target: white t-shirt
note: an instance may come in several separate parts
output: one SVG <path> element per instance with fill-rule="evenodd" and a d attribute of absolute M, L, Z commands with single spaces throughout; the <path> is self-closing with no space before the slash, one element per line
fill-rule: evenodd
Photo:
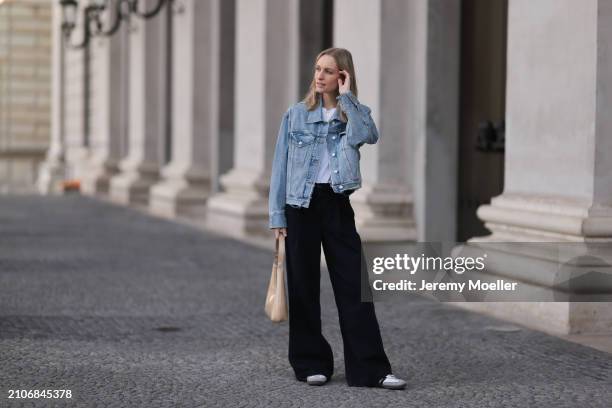
<path fill-rule="evenodd" d="M 331 183 L 330 163 L 330 159 L 328 151 L 326 146 L 322 155 L 319 170 L 316 179 L 316 183 Z M 325 122 L 329 122 L 334 113 L 336 108 L 327 109 L 323 107 L 323 114 Z"/>

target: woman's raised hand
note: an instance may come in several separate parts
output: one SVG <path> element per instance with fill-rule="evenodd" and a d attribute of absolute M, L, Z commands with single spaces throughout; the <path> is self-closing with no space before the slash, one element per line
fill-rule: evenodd
<path fill-rule="evenodd" d="M 351 78 L 349 73 L 345 70 L 341 70 L 339 71 L 338 84 L 339 90 L 337 91 L 341 94 L 344 94 L 350 90 Z"/>
<path fill-rule="evenodd" d="M 283 234 L 284 237 L 288 236 L 287 235 L 287 228 L 273 228 L 274 233 L 275 235 L 275 239 L 277 239 L 279 238 L 279 234 Z"/>

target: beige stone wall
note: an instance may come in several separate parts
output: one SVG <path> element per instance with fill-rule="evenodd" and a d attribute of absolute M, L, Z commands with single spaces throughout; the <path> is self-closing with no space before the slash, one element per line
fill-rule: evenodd
<path fill-rule="evenodd" d="M 0 0 L 0 192 L 33 192 L 38 163 L 43 160 L 45 152 L 49 145 L 50 131 L 51 4 L 51 0 Z"/>

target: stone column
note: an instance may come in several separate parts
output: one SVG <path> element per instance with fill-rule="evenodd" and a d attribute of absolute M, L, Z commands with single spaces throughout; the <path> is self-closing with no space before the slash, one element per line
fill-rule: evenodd
<path fill-rule="evenodd" d="M 298 58 L 299 54 L 298 33 L 298 0 L 236 0 L 236 46 L 235 119 L 234 168 L 221 177 L 221 185 L 224 191 L 211 198 L 208 204 L 207 223 L 209 227 L 223 230 L 231 234 L 242 235 L 250 233 L 268 233 L 268 194 L 270 173 L 275 144 L 282 115 L 289 106 L 298 101 Z"/>
<path fill-rule="evenodd" d="M 172 26 L 172 133 L 171 160 L 162 170 L 162 181 L 151 188 L 150 210 L 157 214 L 171 216 L 179 214 L 201 218 L 205 213 L 205 205 L 211 191 L 211 178 L 212 158 L 211 141 L 219 130 L 219 82 L 220 0 L 181 0 L 181 11 L 174 15 Z"/>
<path fill-rule="evenodd" d="M 128 120 L 127 110 L 129 105 L 127 89 L 129 82 L 126 74 L 129 64 L 128 26 L 124 21 L 119 31 L 110 37 L 96 37 L 90 42 L 89 81 L 88 103 L 89 111 L 85 113 L 90 125 L 88 126 L 90 155 L 87 172 L 82 178 L 81 190 L 86 194 L 108 194 L 110 179 L 119 172 L 119 161 L 125 153 L 122 148 L 122 143 L 126 136 L 126 131 Z"/>
<path fill-rule="evenodd" d="M 500 249 L 514 255 L 514 268 L 490 271 L 510 279 L 528 271 L 536 281 L 552 280 L 557 260 L 544 253 L 521 253 L 512 242 L 612 242 L 612 119 L 609 114 L 612 98 L 612 0 L 585 0 L 578 9 L 572 0 L 545 0 L 535 4 L 527 0 L 509 1 L 505 183 L 504 193 L 478 209 L 478 215 L 493 234 L 471 240 L 472 244 L 501 242 Z M 612 303 L 590 303 L 538 302 L 504 303 L 467 303 L 461 305 L 544 330 L 562 333 L 590 332 L 612 333 Z M 538 268 L 544 261 L 554 267 Z"/>
<path fill-rule="evenodd" d="M 378 144 L 362 146 L 361 166 L 364 180 L 363 187 L 350 197 L 356 213 L 356 222 L 363 240 L 371 242 L 382 241 L 430 240 L 455 240 L 455 228 L 457 123 L 459 23 L 460 9 L 458 1 L 431 0 L 416 2 L 397 0 L 336 0 L 334 16 L 334 45 L 351 51 L 355 65 L 360 101 L 371 108 L 380 136 Z"/>
<path fill-rule="evenodd" d="M 86 67 L 87 61 L 87 55 L 85 50 L 68 48 L 64 40 L 62 41 L 64 47 L 63 60 L 64 82 L 63 86 L 64 98 L 61 106 L 64 136 L 66 171 L 66 177 L 72 179 L 80 179 L 86 174 L 89 157 L 89 147 L 87 138 L 88 128 L 86 117 L 86 83 L 88 79 Z M 78 43 L 83 35 L 82 25 L 78 23 L 72 36 L 72 43 Z M 83 3 L 79 3 L 78 15 L 82 16 Z"/>
<path fill-rule="evenodd" d="M 129 92 L 130 96 L 128 138 L 128 156 L 119 163 L 121 173 L 111 179 L 110 195 L 112 200 L 124 204 L 134 203 L 147 205 L 149 200 L 149 189 L 158 179 L 161 160 L 160 153 L 166 130 L 166 122 L 169 118 L 166 91 L 167 71 L 168 63 L 167 46 L 168 34 L 167 27 L 169 8 L 165 7 L 157 16 L 149 20 L 132 19 L 132 29 L 129 36 L 130 45 Z M 155 3 L 151 0 L 148 5 L 149 9 Z"/>
<path fill-rule="evenodd" d="M 64 73 L 64 48 L 62 42 L 61 24 L 62 20 L 62 11 L 59 3 L 53 3 L 51 7 L 52 11 L 52 19 L 51 23 L 52 37 L 51 41 L 52 53 L 52 62 L 51 73 L 52 77 L 51 92 L 51 138 L 45 161 L 41 164 L 37 181 L 37 189 L 42 194 L 59 193 L 62 191 L 61 186 L 61 181 L 65 178 L 64 129 Z"/>
<path fill-rule="evenodd" d="M 221 90 L 218 102 L 220 110 L 219 115 L 219 130 L 212 139 L 211 148 L 213 153 L 212 158 L 212 193 L 215 194 L 220 191 L 219 177 L 233 167 L 234 127 L 235 67 L 235 37 L 236 33 L 235 20 L 235 0 L 225 0 L 220 3 L 221 10 L 220 45 L 220 51 L 218 56 L 219 70 L 219 86 Z"/>

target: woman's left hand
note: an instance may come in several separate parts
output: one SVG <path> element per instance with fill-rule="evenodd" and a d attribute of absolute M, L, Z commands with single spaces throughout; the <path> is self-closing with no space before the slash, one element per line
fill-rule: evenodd
<path fill-rule="evenodd" d="M 346 93 L 351 90 L 350 89 L 351 78 L 349 74 L 346 70 L 340 70 L 339 73 L 340 75 L 338 79 L 339 93 L 342 94 Z M 344 80 L 343 82 L 343 78 L 344 76 Z"/>

